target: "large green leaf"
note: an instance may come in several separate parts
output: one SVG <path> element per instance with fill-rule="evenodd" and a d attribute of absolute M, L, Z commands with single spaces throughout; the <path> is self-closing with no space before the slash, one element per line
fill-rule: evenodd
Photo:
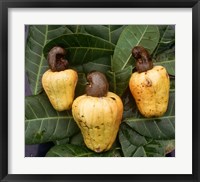
<path fill-rule="evenodd" d="M 175 42 L 175 27 L 172 25 L 160 25 L 159 27 L 160 35 L 160 39 L 158 44 L 156 48 L 153 53 L 152 57 L 154 58 L 159 54 L 169 49 L 173 46 L 174 46 Z"/>
<path fill-rule="evenodd" d="M 84 64 L 83 65 L 83 69 L 86 74 L 94 70 L 99 71 L 105 74 L 109 71 L 111 67 L 110 60 L 110 56 L 106 56 L 108 57 L 102 57 L 91 62 Z"/>
<path fill-rule="evenodd" d="M 63 35 L 55 39 L 54 39 L 47 44 L 44 49 L 44 54 L 47 55 L 47 54 L 51 48 L 58 45 L 68 50 L 67 58 L 70 64 L 73 65 L 80 65 L 97 59 L 105 56 L 112 55 L 115 47 L 115 45 L 103 39 L 96 37 L 92 35 L 81 33 L 73 33 L 75 34 L 71 34 Z"/>
<path fill-rule="evenodd" d="M 125 107 L 124 116 L 126 116 L 123 121 L 136 131 L 143 136 L 155 139 L 174 139 L 175 137 L 175 95 L 174 91 L 170 91 L 170 97 L 167 111 L 166 112 L 163 116 L 155 118 L 145 118 L 141 116 L 136 107 L 135 104 L 133 104 L 129 103 L 129 108 L 125 108 L 128 106 L 126 105 Z M 134 111 L 131 109 L 135 109 Z"/>
<path fill-rule="evenodd" d="M 111 65 L 112 67 L 112 71 L 116 72 L 117 71 L 123 70 L 130 65 L 133 66 L 133 60 L 131 51 L 134 46 L 140 45 L 147 49 L 151 55 L 158 43 L 159 38 L 160 36 L 158 27 L 153 25 L 128 25 L 122 32 L 117 43 L 114 53 Z"/>
<path fill-rule="evenodd" d="M 40 94 L 36 96 L 29 96 L 25 98 L 25 143 L 28 144 L 35 144 L 47 142 L 51 141 L 60 140 L 64 138 L 69 137 L 73 135 L 79 131 L 79 129 L 72 117 L 71 113 L 67 111 L 63 112 L 57 112 L 51 105 L 46 95 L 44 94 Z"/>
<path fill-rule="evenodd" d="M 127 25 L 120 26 L 122 25 L 108 25 L 108 27 L 110 34 L 110 41 L 115 44 L 117 44 L 119 37 L 126 26 Z"/>
<path fill-rule="evenodd" d="M 58 145 L 51 148 L 46 155 L 46 157 L 119 157 L 119 153 L 116 149 L 108 151 L 109 152 L 99 153 L 99 154 L 94 152 L 83 146 L 81 146 L 70 144 L 67 144 L 63 145 Z"/>
<path fill-rule="evenodd" d="M 104 39 L 110 42 L 111 43 L 116 44 L 120 35 L 122 31 L 125 27 L 125 25 L 67 25 L 67 26 L 72 32 L 77 33 L 82 33 L 86 34 L 87 33 L 94 36 Z M 86 63 L 82 65 L 82 71 L 87 74 L 89 72 L 94 70 L 99 71 L 105 74 L 109 71 L 111 70 L 111 60 L 112 56 L 107 56 L 105 57 L 101 57 L 97 59 L 90 62 Z"/>
<path fill-rule="evenodd" d="M 173 140 L 155 140 L 158 142 L 163 146 L 165 153 L 165 155 L 171 153 L 175 148 L 175 139 L 171 139 Z"/>
<path fill-rule="evenodd" d="M 126 123 L 122 123 L 120 127 L 119 136 L 119 140 L 121 144 L 122 150 L 125 157 L 157 157 L 164 156 L 164 149 L 160 143 L 153 140 L 149 138 L 146 138 L 138 133 L 128 125 Z"/>
<path fill-rule="evenodd" d="M 175 75 L 175 47 L 172 48 L 165 51 L 160 54 L 159 53 L 154 61 L 154 65 L 160 65 L 164 66 L 167 70 L 167 72 L 171 75 Z"/>
<path fill-rule="evenodd" d="M 100 37 L 108 41 L 114 43 L 112 44 L 116 44 L 121 33 L 125 27 L 125 25 L 85 25 L 84 28 L 87 33 L 94 35 L 98 37 Z"/>
<path fill-rule="evenodd" d="M 65 34 L 70 32 L 65 26 L 47 25 L 31 25 L 33 26 L 29 26 L 29 35 L 27 39 L 27 41 L 25 53 L 25 67 L 29 82 L 31 90 L 33 95 L 37 95 L 39 93 L 43 90 L 41 82 L 41 78 L 44 72 L 48 69 L 48 65 L 46 59 L 43 54 L 43 49 L 47 42 L 51 40 L 56 37 L 60 36 L 61 34 Z"/>
<path fill-rule="evenodd" d="M 84 30 L 84 25 L 66 25 L 67 29 L 68 29 L 73 33 L 86 33 L 85 28 Z"/>
<path fill-rule="evenodd" d="M 55 145 L 61 145 L 69 143 L 70 138 L 68 137 L 60 140 L 53 141 Z"/>

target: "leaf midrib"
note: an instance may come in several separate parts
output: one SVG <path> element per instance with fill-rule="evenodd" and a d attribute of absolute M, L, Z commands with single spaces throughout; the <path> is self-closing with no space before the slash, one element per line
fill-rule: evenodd
<path fill-rule="evenodd" d="M 41 60 L 39 64 L 39 68 L 38 73 L 36 79 L 34 93 L 35 96 L 37 94 L 39 82 L 41 73 L 41 69 L 43 62 L 44 58 L 44 54 L 42 52 Z M 47 41 L 47 37 L 48 25 L 46 25 L 46 31 L 45 29 L 46 35 L 45 33 L 44 37 L 45 35 L 44 44 L 43 47 L 45 45 Z"/>
<path fill-rule="evenodd" d="M 112 48 L 108 49 L 107 48 L 93 47 L 82 47 L 84 46 L 79 47 L 75 47 L 71 46 L 72 47 L 67 47 L 65 48 L 72 49 L 88 49 L 95 50 L 99 50 L 103 51 L 101 50 L 106 51 L 114 51 Z"/>
<path fill-rule="evenodd" d="M 128 118 L 123 121 L 126 122 L 131 122 L 144 121 L 152 120 L 161 119 L 171 119 L 176 117 L 174 116 L 166 116 L 162 117 L 150 118 Z"/>
<path fill-rule="evenodd" d="M 30 119 L 26 119 L 25 122 L 29 122 L 38 121 L 42 120 L 40 121 L 45 120 L 52 120 L 65 119 L 73 119 L 73 117 L 71 116 L 67 116 L 63 117 L 50 117 L 40 118 Z"/>
<path fill-rule="evenodd" d="M 79 36 L 84 36 L 94 38 L 96 40 L 104 41 L 105 42 L 115 47 L 115 44 L 111 42 L 109 42 L 109 40 L 104 39 L 100 37 L 95 36 L 90 34 L 82 33 L 69 33 L 64 35 L 63 35 L 57 38 L 58 39 L 62 39 L 60 38 L 64 39 L 66 37 L 72 37 L 76 36 L 76 38 Z M 56 38 L 54 41 L 56 42 Z"/>

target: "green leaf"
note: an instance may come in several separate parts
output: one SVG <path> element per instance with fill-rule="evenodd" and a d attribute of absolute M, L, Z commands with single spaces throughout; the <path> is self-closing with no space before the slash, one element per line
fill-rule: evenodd
<path fill-rule="evenodd" d="M 175 77 L 174 79 L 170 79 L 170 90 L 176 91 L 175 90 Z"/>
<path fill-rule="evenodd" d="M 81 95 L 85 94 L 85 90 L 87 82 L 85 73 L 81 72 L 79 72 L 78 75 L 78 80 L 75 90 L 75 98 Z"/>
<path fill-rule="evenodd" d="M 67 138 L 66 138 L 59 140 L 53 141 L 55 145 L 60 145 L 69 143 L 69 139 L 70 140 L 68 136 Z"/>
<path fill-rule="evenodd" d="M 111 39 L 110 37 L 111 42 L 115 44 L 116 45 L 120 36 L 122 32 L 126 26 L 127 25 L 120 26 L 122 25 L 108 25 L 110 30 L 109 30 L 111 33 L 111 37 L 110 35 Z"/>
<path fill-rule="evenodd" d="M 127 88 L 128 86 L 130 77 L 132 73 L 132 67 L 130 66 L 126 68 L 122 71 L 112 72 L 113 71 L 108 71 L 107 74 L 109 82 L 110 90 L 111 91 L 115 93 L 120 96 L 122 96 L 122 95 Z"/>
<path fill-rule="evenodd" d="M 158 43 L 159 37 L 159 30 L 157 26 L 151 25 L 128 25 L 122 32 L 117 43 L 114 53 L 111 65 L 112 69 L 114 72 L 122 70 L 129 66 L 133 66 L 133 61 L 132 54 L 131 52 L 133 47 L 140 45 L 147 49 L 151 55 Z"/>
<path fill-rule="evenodd" d="M 155 118 L 145 118 L 139 114 L 138 110 L 134 110 L 136 111 L 131 113 L 132 116 L 130 117 L 124 118 L 123 122 L 127 123 L 127 124 L 137 132 L 143 136 L 155 139 L 160 139 L 158 140 L 165 139 L 174 139 L 175 137 L 175 94 L 172 90 L 172 92 L 170 92 L 170 97 L 167 111 L 166 112 L 163 116 Z M 124 114 L 128 115 L 127 113 Z M 133 108 L 128 108 L 131 109 Z"/>
<path fill-rule="evenodd" d="M 82 33 L 78 33 L 76 34 L 71 34 L 63 35 L 55 39 L 54 39 L 47 44 L 44 49 L 44 54 L 47 55 L 47 54 L 51 48 L 57 45 L 63 47 L 68 50 L 67 58 L 71 66 L 72 65 L 79 65 L 90 62 L 104 56 L 112 55 L 115 47 L 115 45 L 103 39 L 96 37 L 92 35 Z"/>
<path fill-rule="evenodd" d="M 64 139 L 64 138 L 72 136 L 79 131 L 79 129 L 74 120 L 70 112 L 69 111 L 59 112 L 55 111 L 55 110 L 51 105 L 46 95 L 44 94 L 38 94 L 40 95 L 33 96 L 29 96 L 25 98 L 25 141 L 26 144 L 37 144 L 52 141 Z"/>
<path fill-rule="evenodd" d="M 92 151 L 85 147 L 71 144 L 64 144 L 66 145 L 61 145 L 55 146 L 50 149 L 46 155 L 46 157 L 118 157 L 119 155 L 118 151 L 116 150 L 112 150 L 107 152 L 101 153 L 96 153 Z"/>
<path fill-rule="evenodd" d="M 160 65 L 164 66 L 167 70 L 167 72 L 171 75 L 175 75 L 175 47 L 171 48 L 173 49 L 169 49 L 158 55 L 157 56 L 155 60 L 154 61 L 154 65 Z"/>
<path fill-rule="evenodd" d="M 174 25 L 161 25 L 159 26 L 160 34 L 160 38 L 159 43 L 154 52 L 152 56 L 153 58 L 157 56 L 159 54 L 169 49 L 173 46 L 174 46 L 175 42 L 175 27 L 172 26 Z"/>
<path fill-rule="evenodd" d="M 125 27 L 124 25 L 85 25 L 84 28 L 86 32 L 92 35 L 99 37 L 108 41 L 114 44 L 116 44 L 121 33 Z"/>
<path fill-rule="evenodd" d="M 41 78 L 43 74 L 48 68 L 47 60 L 46 59 L 43 54 L 43 49 L 47 42 L 54 38 L 59 36 L 64 33 L 68 33 L 70 32 L 65 26 L 47 25 L 36 25 L 38 26 L 31 25 L 33 26 L 29 26 L 29 35 L 27 39 L 27 42 L 25 50 L 25 67 L 29 82 L 31 90 L 33 95 L 37 95 L 38 94 L 43 90 L 41 82 Z"/>
<path fill-rule="evenodd" d="M 122 123 L 120 126 L 119 136 L 119 140 L 121 144 L 122 150 L 125 157 L 157 157 L 164 156 L 164 150 L 161 144 L 160 144 L 152 139 L 146 138 L 135 131 L 135 130 L 125 123 Z"/>
<path fill-rule="evenodd" d="M 147 156 L 150 157 L 163 157 L 165 156 L 165 152 L 164 148 L 160 143 L 155 140 L 152 140 L 152 141 L 148 143 L 148 144 L 143 147 L 145 151 Z"/>
<path fill-rule="evenodd" d="M 70 140 L 70 144 L 82 146 L 85 146 L 84 140 L 81 132 L 77 133 L 76 135 L 72 136 Z"/>
<path fill-rule="evenodd" d="M 155 140 L 158 142 L 163 146 L 165 153 L 165 155 L 172 152 L 175 148 L 175 140 Z"/>
<path fill-rule="evenodd" d="M 66 26 L 71 32 L 72 33 L 86 33 L 86 32 L 83 25 L 66 25 Z"/>
<path fill-rule="evenodd" d="M 85 72 L 86 74 L 90 72 L 95 70 L 98 71 L 99 71 L 105 74 L 110 70 L 111 66 L 110 61 L 110 57 L 102 57 L 100 58 L 95 60 L 91 62 L 84 64 L 83 65 L 84 74 Z"/>

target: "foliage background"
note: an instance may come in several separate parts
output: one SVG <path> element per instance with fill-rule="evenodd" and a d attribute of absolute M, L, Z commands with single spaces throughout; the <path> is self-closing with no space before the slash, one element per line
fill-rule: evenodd
<path fill-rule="evenodd" d="M 175 149 L 175 31 L 173 26 L 169 25 L 83 25 L 70 26 L 72 25 L 38 25 L 40 26 L 29 25 L 29 34 L 27 40 L 25 58 L 25 66 L 32 95 L 25 97 L 25 143 L 31 145 L 45 143 L 51 141 L 54 145 L 45 156 L 94 156 L 98 157 L 105 156 L 117 156 L 136 157 L 145 156 L 150 157 L 163 156 Z M 72 117 L 71 111 L 57 112 L 53 109 L 46 96 L 41 85 L 41 76 L 48 68 L 46 57 L 47 53 L 54 45 L 59 45 L 65 47 L 69 53 L 67 57 L 72 68 L 78 72 L 79 78 L 76 90 L 76 97 L 83 94 L 86 81 L 85 76 L 87 73 L 94 69 L 105 73 L 109 81 L 110 86 L 110 90 L 121 96 L 124 104 L 124 113 L 118 136 L 111 150 L 105 153 L 97 154 L 86 148 L 81 134 Z M 128 86 L 128 82 L 132 72 L 134 71 L 134 60 L 131 55 L 131 49 L 136 45 L 142 45 L 151 53 L 155 65 L 164 65 L 171 77 L 170 98 L 168 109 L 164 116 L 157 118 L 148 119 L 141 116 L 130 93 Z"/>

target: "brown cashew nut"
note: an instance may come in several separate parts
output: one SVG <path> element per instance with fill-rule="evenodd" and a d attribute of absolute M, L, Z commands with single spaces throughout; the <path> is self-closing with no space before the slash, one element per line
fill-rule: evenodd
<path fill-rule="evenodd" d="M 55 46 L 57 47 L 54 47 L 49 51 L 48 56 L 47 58 L 50 69 L 54 72 L 58 71 L 62 71 L 68 68 L 68 62 L 65 58 L 66 53 L 67 53 L 65 49 L 61 47 Z"/>
<path fill-rule="evenodd" d="M 153 63 L 150 55 L 146 49 L 145 49 L 141 46 L 137 46 L 132 49 L 132 54 L 133 56 L 136 60 L 136 68 L 139 73 L 144 72 L 153 68 Z"/>
<path fill-rule="evenodd" d="M 88 85 L 86 87 L 86 94 L 89 96 L 99 97 L 103 97 L 106 96 L 109 89 L 109 85 L 107 80 L 105 76 L 105 75 L 100 72 L 96 71 L 91 71 L 93 72 L 88 73 L 87 77 Z"/>

